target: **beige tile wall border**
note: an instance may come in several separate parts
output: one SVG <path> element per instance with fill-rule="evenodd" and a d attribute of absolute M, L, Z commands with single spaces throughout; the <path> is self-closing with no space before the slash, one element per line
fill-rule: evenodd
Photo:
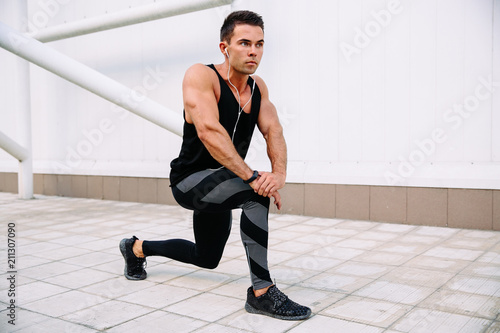
<path fill-rule="evenodd" d="M 351 185 L 302 184 L 288 183 L 281 192 L 283 203 L 282 213 L 300 215 L 358 220 L 367 220 L 383 222 L 433 226 L 491 230 L 500 230 L 500 190 L 458 189 Z M 101 176 L 34 174 L 34 193 L 38 194 L 135 202 L 177 205 L 170 191 L 168 179 Z M 17 173 L 0 173 L 0 192 L 18 193 Z M 277 213 L 273 205 L 272 212 Z"/>

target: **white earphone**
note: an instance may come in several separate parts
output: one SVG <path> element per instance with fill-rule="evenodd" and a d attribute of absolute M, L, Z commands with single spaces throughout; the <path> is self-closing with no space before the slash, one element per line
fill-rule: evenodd
<path fill-rule="evenodd" d="M 227 72 L 228 81 L 233 88 L 235 89 L 238 99 L 238 105 L 239 107 L 237 120 L 234 127 L 231 139 L 234 143 L 234 137 L 236 130 L 241 114 L 246 106 L 249 104 L 253 97 L 254 92 L 255 88 L 255 78 L 253 81 L 253 86 L 252 86 L 250 99 L 247 102 L 242 108 L 241 105 L 241 100 L 240 95 L 238 90 L 233 84 L 230 80 L 229 76 L 230 74 L 230 69 L 231 65 L 229 63 L 228 66 L 228 74 Z M 226 47 L 226 49 L 224 50 L 229 61 L 229 54 Z"/>

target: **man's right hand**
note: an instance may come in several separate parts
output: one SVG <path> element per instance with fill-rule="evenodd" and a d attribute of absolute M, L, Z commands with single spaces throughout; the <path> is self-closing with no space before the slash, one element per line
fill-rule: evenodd
<path fill-rule="evenodd" d="M 259 177 L 255 180 L 250 183 L 249 184 L 256 193 L 262 196 L 269 197 L 269 198 L 274 197 L 274 203 L 279 211 L 282 206 L 281 200 L 281 196 L 276 188 L 283 188 L 276 184 L 271 186 L 267 188 L 266 187 L 269 182 L 264 182 L 264 178 L 268 179 L 275 179 L 271 177 L 262 177 L 263 175 L 268 176 L 273 174 L 268 172 L 264 173 L 259 171 Z M 272 181 L 271 184 L 275 184 Z M 267 184 L 264 187 L 263 184 Z"/>

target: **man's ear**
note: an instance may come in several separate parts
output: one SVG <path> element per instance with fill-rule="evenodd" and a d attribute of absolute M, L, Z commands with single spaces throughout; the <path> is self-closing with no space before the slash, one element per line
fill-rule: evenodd
<path fill-rule="evenodd" d="M 228 45 L 227 42 L 220 42 L 219 46 L 221 53 L 222 53 L 226 56 L 228 56 L 228 52 L 227 49 Z"/>

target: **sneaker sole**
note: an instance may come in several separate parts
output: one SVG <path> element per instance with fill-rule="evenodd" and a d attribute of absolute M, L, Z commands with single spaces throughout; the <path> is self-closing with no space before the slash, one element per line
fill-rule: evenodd
<path fill-rule="evenodd" d="M 132 276 L 128 275 L 128 268 L 126 250 L 126 240 L 128 239 L 123 239 L 121 240 L 119 245 L 120 251 L 125 260 L 124 276 L 129 280 L 134 280 L 134 281 L 146 279 L 147 275 L 146 273 L 144 277 L 139 277 L 139 278 Z"/>
<path fill-rule="evenodd" d="M 245 310 L 250 313 L 255 314 L 259 314 L 268 316 L 274 318 L 284 320 L 303 320 L 308 318 L 312 315 L 311 314 L 310 310 L 306 315 L 300 316 L 285 316 L 273 314 L 256 309 L 247 302 L 245 304 Z"/>

